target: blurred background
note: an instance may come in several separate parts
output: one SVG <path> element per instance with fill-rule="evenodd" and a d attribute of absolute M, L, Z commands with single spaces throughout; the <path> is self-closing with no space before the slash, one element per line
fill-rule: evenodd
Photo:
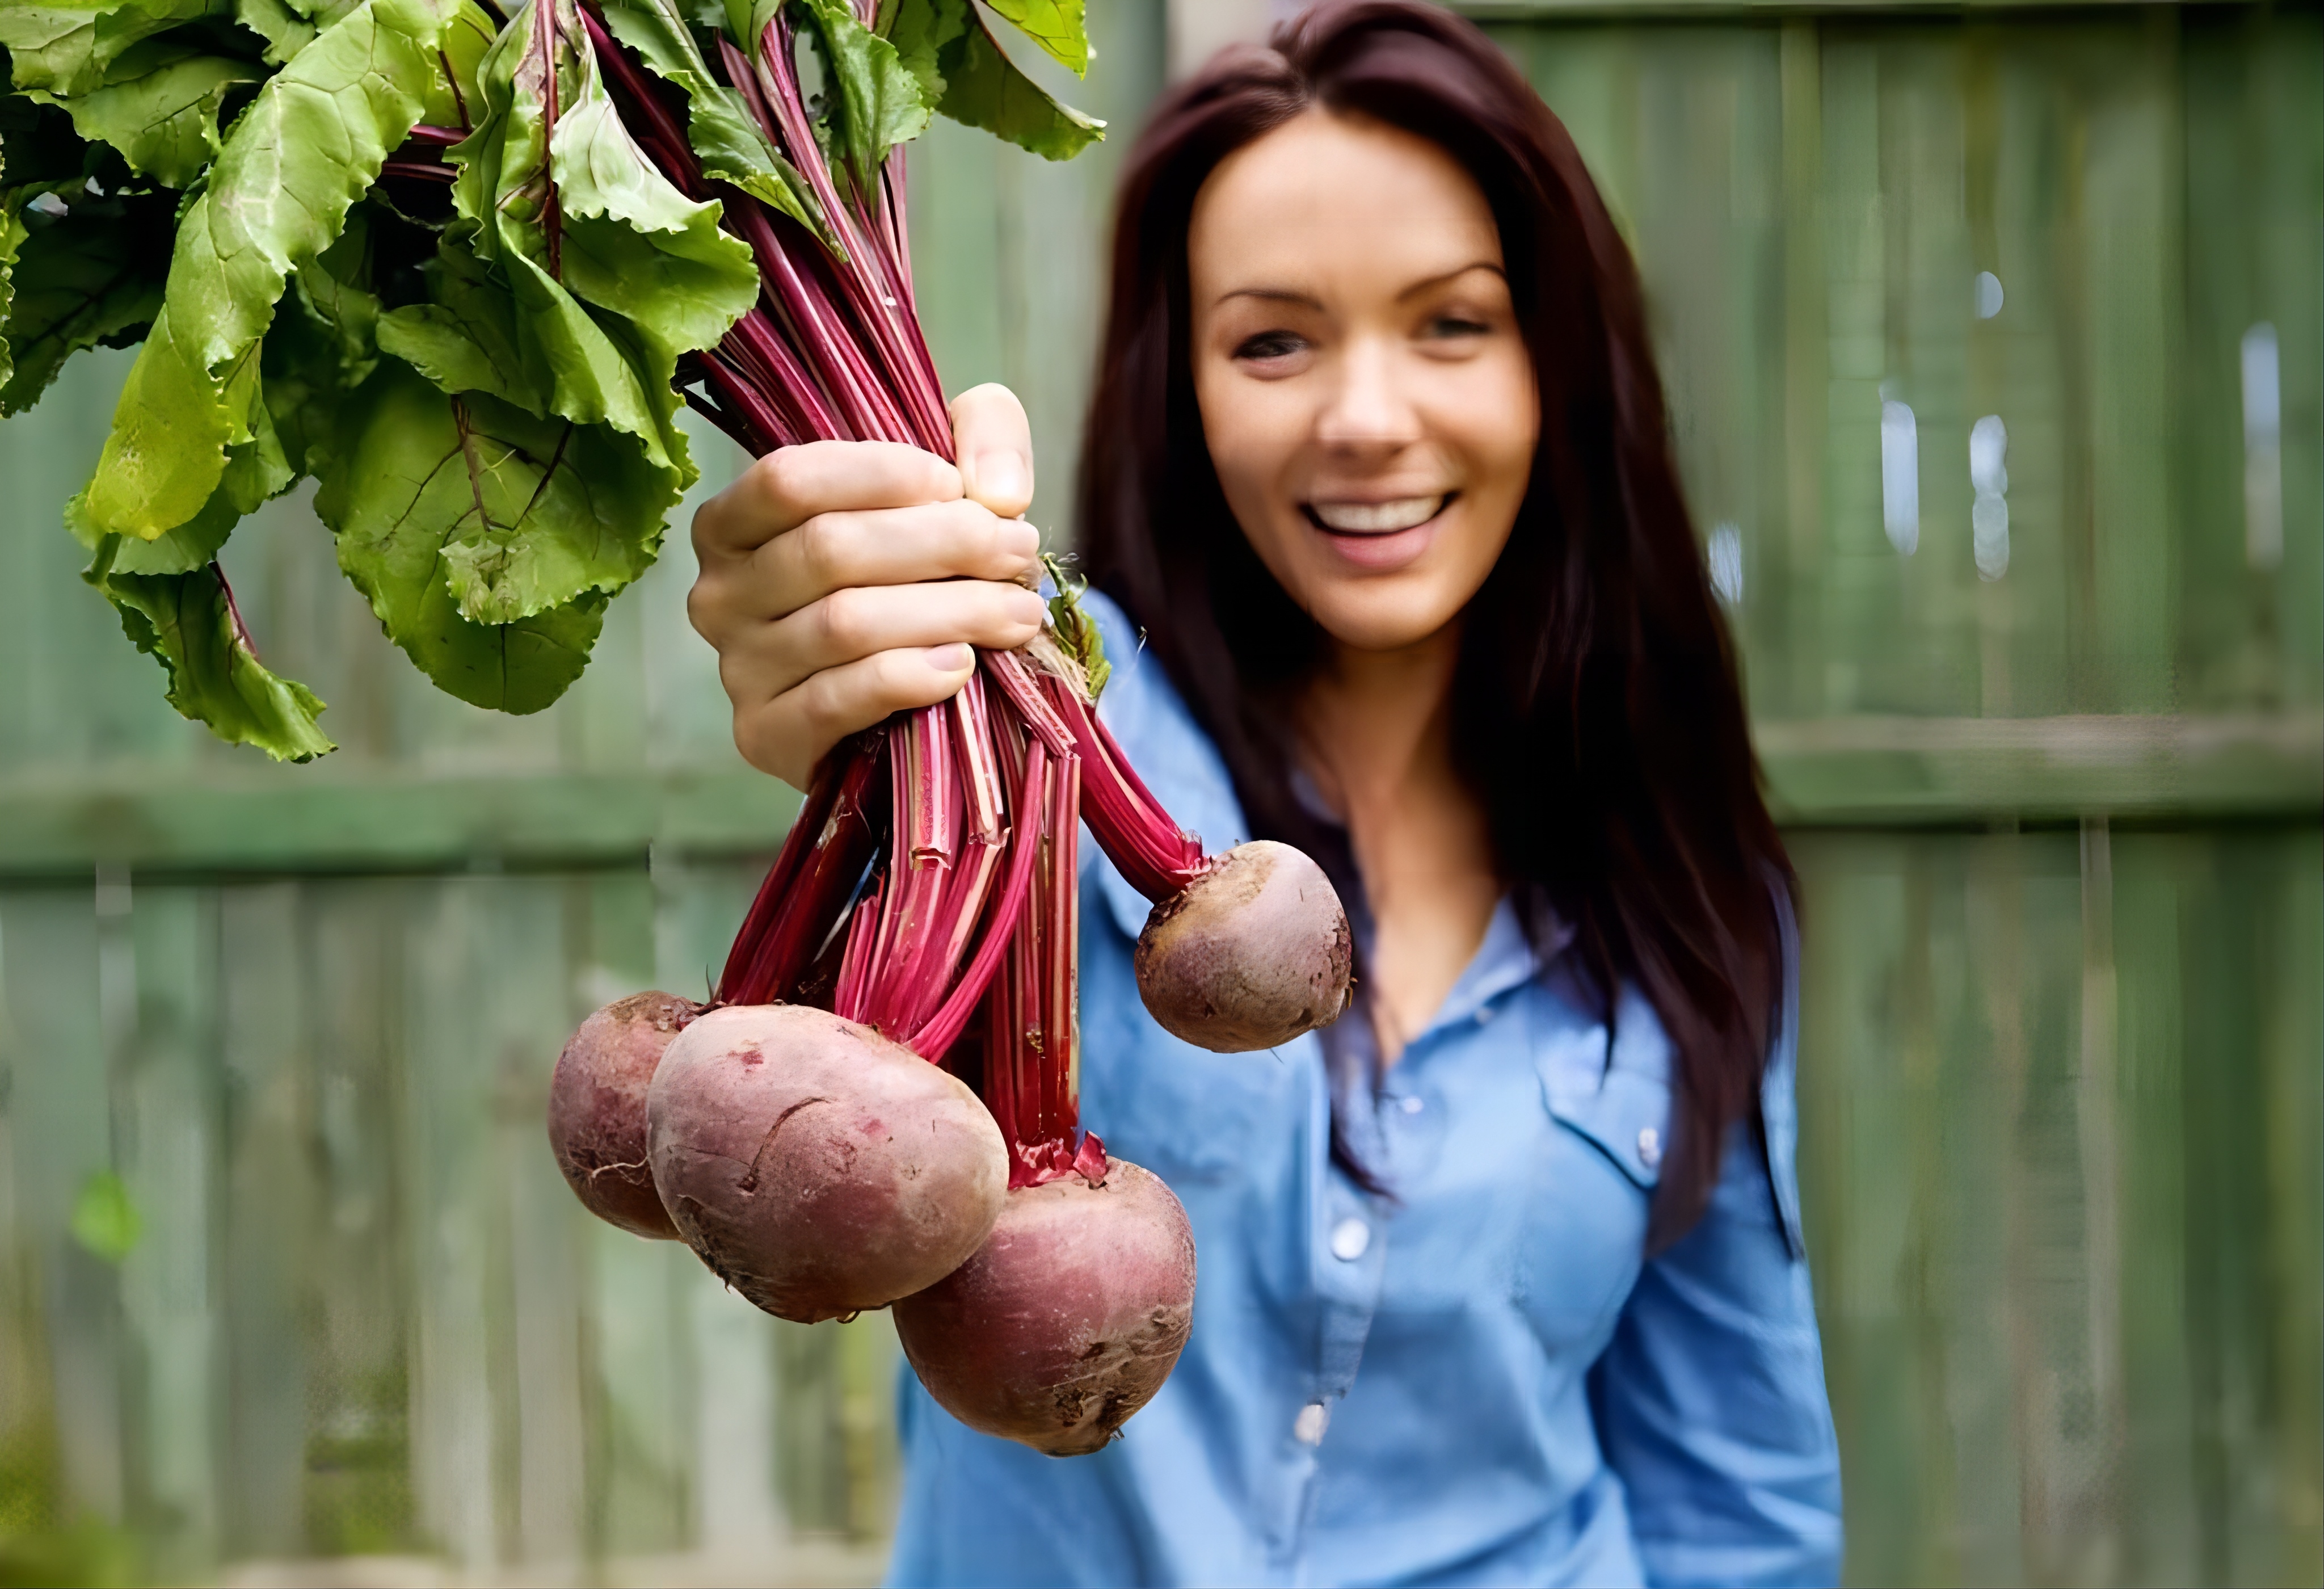
<path fill-rule="evenodd" d="M 1863 1584 L 2315 1584 L 2324 1574 L 2324 46 L 2317 8 L 2226 4 L 1952 7 L 1593 1 L 1473 6 L 1567 122 L 1637 252 L 1649 287 L 1692 502 L 1745 653 L 1761 757 L 1806 887 L 1802 1175 L 1849 1504 L 1849 1578 Z M 300 495 L 245 525 L 226 557 L 268 662 L 317 688 L 343 750 L 311 768 L 273 768 L 178 719 L 78 568 L 58 509 L 93 463 L 128 356 L 83 357 L 33 414 L 0 424 L 0 1583 L 848 1583 L 877 1576 L 894 1502 L 893 1339 L 882 1317 L 803 1330 L 756 1315 L 678 1248 L 638 1242 L 583 1216 L 543 1146 L 540 1104 L 561 1039 L 588 1008 L 641 986 L 701 991 L 793 806 L 733 754 L 713 658 L 684 623 L 685 540 L 613 614 L 586 679 L 539 717 L 491 716 L 435 694 L 383 641 Z M 1027 398 L 1046 474 L 1034 514 L 1060 545 L 1098 307 L 1102 236 L 1120 152 L 1166 77 L 1268 20 L 1254 0 L 1104 0 L 1091 18 L 1101 60 L 1074 97 L 1113 123 L 1114 143 L 1056 168 L 943 123 L 913 152 L 912 221 L 926 320 L 954 388 L 998 378 Z M 706 433 L 706 491 L 737 458 Z"/>

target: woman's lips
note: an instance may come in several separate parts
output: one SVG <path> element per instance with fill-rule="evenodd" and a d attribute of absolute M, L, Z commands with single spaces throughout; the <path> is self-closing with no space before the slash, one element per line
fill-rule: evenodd
<path fill-rule="evenodd" d="M 1416 559 L 1427 550 L 1454 493 L 1367 502 L 1313 502 L 1301 504 L 1305 517 L 1342 560 L 1367 572 L 1392 571 Z"/>

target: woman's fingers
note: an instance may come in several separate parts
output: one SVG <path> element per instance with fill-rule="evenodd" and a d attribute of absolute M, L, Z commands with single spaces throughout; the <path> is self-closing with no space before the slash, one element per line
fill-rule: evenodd
<path fill-rule="evenodd" d="M 696 551 L 706 568 L 718 560 L 744 556 L 821 513 L 897 508 L 957 500 L 964 494 L 959 470 L 929 452 L 899 443 L 819 441 L 779 449 L 757 460 L 731 485 L 704 504 L 696 516 L 693 531 Z"/>
<path fill-rule="evenodd" d="M 1020 519 L 1001 519 L 970 500 L 866 513 L 827 513 L 763 545 L 750 559 L 747 584 L 764 602 L 760 615 L 771 617 L 852 587 L 895 586 L 956 578 L 1013 582 L 1038 550 L 1038 531 Z"/>
<path fill-rule="evenodd" d="M 1032 502 L 1035 484 L 1029 425 L 1022 405 L 1007 387 L 989 383 L 963 392 L 950 405 L 956 454 L 964 494 L 1003 520 L 1023 515 Z"/>
<path fill-rule="evenodd" d="M 1038 632 L 1044 609 L 1038 596 L 1012 583 L 958 580 L 887 587 L 845 586 L 779 620 L 739 626 L 718 642 L 723 679 L 739 710 L 790 692 L 825 670 L 846 667 L 881 653 L 965 643 L 1003 651 L 1026 643 Z"/>
<path fill-rule="evenodd" d="M 937 704 L 956 693 L 973 671 L 976 655 L 971 646 L 956 643 L 932 647 L 890 650 L 819 671 L 801 684 L 770 698 L 748 700 L 735 692 L 735 743 L 748 762 L 802 790 L 807 787 L 816 763 L 844 736 L 869 728 L 896 712 Z"/>

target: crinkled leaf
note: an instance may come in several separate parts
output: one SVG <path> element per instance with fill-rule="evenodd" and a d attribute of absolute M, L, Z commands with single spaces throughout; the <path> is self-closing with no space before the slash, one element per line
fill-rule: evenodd
<path fill-rule="evenodd" d="M 212 53 L 173 34 L 143 40 L 122 51 L 106 70 L 102 85 L 83 95 L 60 100 L 83 138 L 106 143 L 120 152 L 133 169 L 172 189 L 184 189 L 219 152 L 218 116 L 226 97 L 235 88 L 258 81 L 263 71 L 250 62 Z"/>
<path fill-rule="evenodd" d="M 542 419 L 555 413 L 553 383 L 527 339 L 512 296 L 489 279 L 484 266 L 457 246 L 447 245 L 429 269 L 430 301 L 388 311 L 378 322 L 379 348 L 411 365 L 446 393 L 482 393 L 512 403 Z"/>
<path fill-rule="evenodd" d="M 126 202 L 78 204 L 61 219 L 27 228 L 13 269 L 13 300 L 5 312 L 5 354 L 14 369 L 0 385 L 0 416 L 23 412 L 35 402 L 70 355 L 97 346 L 119 346 L 151 325 L 162 301 L 163 263 L 169 241 L 167 205 L 133 199 Z"/>
<path fill-rule="evenodd" d="M 848 0 L 807 0 L 826 72 L 825 109 L 837 152 L 860 190 L 872 190 L 890 148 L 917 135 L 927 125 L 931 109 L 920 79 L 906 67 L 894 45 L 859 23 Z"/>
<path fill-rule="evenodd" d="M 447 0 L 447 17 L 438 48 L 438 70 L 430 81 L 420 121 L 432 125 L 472 130 L 482 110 L 476 75 L 500 29 L 475 0 Z"/>
<path fill-rule="evenodd" d="M 729 182 L 788 214 L 835 245 L 807 182 L 769 141 L 735 91 L 713 78 L 676 0 L 606 0 L 604 20 L 616 39 L 637 52 L 648 69 L 681 89 L 688 97 L 688 141 L 706 176 Z"/>
<path fill-rule="evenodd" d="M 491 567 L 494 547 L 520 540 L 571 553 L 576 538 L 594 527 L 609 543 L 628 537 L 619 551 L 642 568 L 671 496 L 635 493 L 636 483 L 653 475 L 611 461 L 634 446 L 623 438 L 534 417 L 484 395 L 449 396 L 392 358 L 349 400 L 350 424 L 317 497 L 317 511 L 337 533 L 340 566 L 367 597 L 388 634 L 439 688 L 476 706 L 525 715 L 550 705 L 580 675 L 601 625 L 606 596 L 598 588 L 512 621 L 478 623 L 462 615 L 455 572 L 485 605 L 521 607 L 540 590 L 546 552 L 527 568 Z"/>
<path fill-rule="evenodd" d="M 513 299 L 505 317 L 519 346 L 522 391 L 548 393 L 547 402 L 535 409 L 586 425 L 609 424 L 641 439 L 655 464 L 685 468 L 686 448 L 668 370 L 654 365 L 674 362 L 674 354 L 659 359 L 590 311 L 562 282 L 567 226 L 549 180 L 551 106 L 571 106 L 584 96 L 586 37 L 570 0 L 540 0 L 504 29 L 479 69 L 479 88 L 485 108 L 475 133 L 447 153 L 461 173 L 453 186 L 455 205 L 466 224 L 447 239 L 446 258 L 465 245 L 495 270 L 460 285 L 470 297 L 494 289 Z M 515 391 L 507 384 L 477 390 Z"/>
<path fill-rule="evenodd" d="M 1068 159 L 1103 136 L 1104 124 L 1056 100 L 1008 60 L 968 0 L 951 0 L 968 8 L 965 27 L 940 49 L 936 60 L 945 88 L 938 107 L 947 117 L 982 129 L 1053 161 Z"/>
<path fill-rule="evenodd" d="M 1078 76 L 1085 76 L 1093 53 L 1087 40 L 1084 0 L 987 0 L 993 10 L 1026 34 L 1048 55 Z"/>
<path fill-rule="evenodd" d="M 5 328 L 12 315 L 14 304 L 14 268 L 25 235 L 22 222 L 11 208 L 0 204 L 0 328 Z M 14 376 L 14 367 L 9 339 L 0 336 L 0 393 L 5 393 Z"/>
<path fill-rule="evenodd" d="M 115 565 L 126 539 L 107 534 L 85 577 L 112 602 L 132 642 L 160 660 L 170 680 L 166 697 L 183 716 L 204 723 L 223 740 L 256 746 L 278 760 L 305 762 L 336 748 L 316 722 L 325 706 L 306 686 L 274 675 L 262 664 L 233 609 L 230 592 L 216 562 L 180 573 L 130 573 Z"/>
<path fill-rule="evenodd" d="M 318 25 L 307 14 L 308 8 L 294 5 L 288 0 L 235 0 L 234 10 L 238 22 L 267 42 L 263 59 L 269 64 L 284 65 L 318 35 Z"/>
<path fill-rule="evenodd" d="M 164 306 L 128 380 L 87 498 L 90 519 L 105 531 L 151 539 L 198 512 L 217 486 L 236 423 L 226 392 L 232 370 L 250 365 L 291 270 L 325 249 L 419 114 L 444 15 L 434 0 L 368 0 L 311 42 L 264 87 L 237 120 L 202 189 L 180 219 Z"/>
<path fill-rule="evenodd" d="M 551 163 L 564 211 L 563 281 L 578 296 L 627 319 L 674 355 L 715 345 L 757 300 L 761 282 L 751 247 L 719 229 L 720 206 L 687 199 L 645 156 L 622 123 L 591 57 L 581 78 L 581 93 L 555 127 Z"/>
<path fill-rule="evenodd" d="M 367 378 L 377 363 L 376 331 L 381 305 L 368 290 L 367 220 L 360 208 L 338 244 L 297 271 L 262 346 L 263 399 L 289 467 L 297 475 L 313 475 L 326 467 L 335 440 L 337 411 L 345 395 Z"/>
<path fill-rule="evenodd" d="M 195 18 L 232 15 L 232 0 L 82 0 L 79 4 L 30 5 L 0 3 L 0 44 L 8 51 L 14 85 L 21 89 L 40 89 L 60 97 L 76 97 L 101 87 L 108 67 L 124 51 L 140 41 Z"/>
<path fill-rule="evenodd" d="M 958 39 L 969 25 L 970 0 L 891 0 L 882 14 L 882 33 L 898 51 L 899 60 L 921 85 L 924 99 L 939 105 L 945 87 L 938 60 L 945 48 Z"/>

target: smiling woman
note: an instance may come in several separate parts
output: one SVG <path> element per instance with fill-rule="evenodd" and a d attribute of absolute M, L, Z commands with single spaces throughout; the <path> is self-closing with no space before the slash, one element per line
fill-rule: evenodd
<path fill-rule="evenodd" d="M 1729 644 L 1677 483 L 1634 267 L 1563 128 L 1472 26 L 1417 0 L 1326 0 L 1259 48 L 1227 52 L 1165 98 L 1128 162 L 1080 493 L 1091 612 L 1114 665 L 1102 715 L 1165 805 L 1211 847 L 1275 838 L 1316 856 L 1349 910 L 1361 1015 L 1254 1056 L 1198 1051 L 1148 1015 L 1132 975 L 1148 903 L 1103 861 L 1083 875 L 1084 1118 L 1178 1194 L 1202 1254 L 1192 1333 L 1172 1379 L 1112 1445 L 1067 1467 L 981 1436 L 905 1387 L 906 1496 L 891 1575 L 898 1583 L 1820 1582 L 1838 1571 L 1837 1462 L 1797 1220 L 1794 1163 L 1791 871 L 1757 792 Z M 745 754 L 796 779 L 844 734 L 958 688 L 958 643 L 1022 644 L 1040 614 L 1014 582 L 1029 562 L 1030 443 L 1013 398 L 986 387 L 954 401 L 956 475 L 895 449 L 825 446 L 765 462 L 699 518 L 696 609 L 718 644 Z"/>

